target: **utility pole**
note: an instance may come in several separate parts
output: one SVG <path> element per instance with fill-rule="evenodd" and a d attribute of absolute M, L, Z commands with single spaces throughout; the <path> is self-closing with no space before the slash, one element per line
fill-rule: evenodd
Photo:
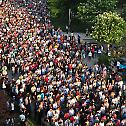
<path fill-rule="evenodd" d="M 69 24 L 68 28 L 69 26 L 69 31 L 70 31 L 71 19 L 71 9 L 69 7 Z"/>

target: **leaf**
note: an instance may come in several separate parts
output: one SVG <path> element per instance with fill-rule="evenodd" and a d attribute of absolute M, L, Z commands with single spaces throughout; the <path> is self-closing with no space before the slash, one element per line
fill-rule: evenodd
<path fill-rule="evenodd" d="M 117 13 L 109 12 L 104 12 L 103 14 L 99 14 L 96 18 L 96 22 L 94 26 L 91 28 L 93 29 L 92 34 L 91 34 L 93 38 L 100 42 L 103 42 L 111 44 L 119 44 L 126 30 L 126 24 L 123 18 L 120 17 Z"/>

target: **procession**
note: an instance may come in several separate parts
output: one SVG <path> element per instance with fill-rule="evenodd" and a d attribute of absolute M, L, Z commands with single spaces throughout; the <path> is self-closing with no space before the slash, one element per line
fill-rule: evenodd
<path fill-rule="evenodd" d="M 9 95 L 10 99 L 7 103 L 9 113 L 17 113 L 14 106 L 18 106 L 20 126 L 25 126 L 28 119 L 32 117 L 40 126 L 126 126 L 126 84 L 118 73 L 118 65 L 116 64 L 109 66 L 102 64 L 95 63 L 91 66 L 89 66 L 91 60 L 100 56 L 104 52 L 102 46 L 94 45 L 87 46 L 74 36 L 74 34 L 64 34 L 61 28 L 55 29 L 50 19 L 49 12 L 47 8 L 47 2 L 44 0 L 39 1 L 31 0 L 33 1 L 28 0 L 28 5 L 26 0 L 4 0 L 0 5 L 0 76 L 0 91 L 4 91 L 5 94 Z M 14 121 L 5 117 L 5 119 L 1 126 L 15 126 Z M 30 9 L 39 13 L 40 17 L 36 14 L 30 14 L 27 9 Z M 15 7 L 15 1 L 22 5 L 21 7 Z M 87 59 L 87 63 L 83 62 Z"/>

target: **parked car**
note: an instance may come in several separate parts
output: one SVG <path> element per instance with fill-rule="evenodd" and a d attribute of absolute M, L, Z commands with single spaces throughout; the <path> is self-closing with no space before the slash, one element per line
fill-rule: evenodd
<path fill-rule="evenodd" d="M 124 58 L 119 58 L 118 60 L 120 63 L 119 69 L 118 70 L 119 74 L 125 78 L 126 80 L 126 57 L 122 57 Z"/>

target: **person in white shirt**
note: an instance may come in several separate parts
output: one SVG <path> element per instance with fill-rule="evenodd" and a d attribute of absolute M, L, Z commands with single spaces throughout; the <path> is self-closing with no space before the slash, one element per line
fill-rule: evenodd
<path fill-rule="evenodd" d="M 51 108 L 47 113 L 47 118 L 49 118 L 53 116 L 53 110 Z"/>
<path fill-rule="evenodd" d="M 53 109 L 57 109 L 57 103 L 56 101 L 53 105 Z"/>
<path fill-rule="evenodd" d="M 101 53 L 101 49 L 98 50 L 98 55 L 100 56 L 102 52 Z"/>
<path fill-rule="evenodd" d="M 120 63 L 121 62 L 117 61 L 117 66 L 116 64 L 117 68 L 118 69 L 119 69 Z"/>
<path fill-rule="evenodd" d="M 15 109 L 14 102 L 11 102 L 10 106 L 11 108 L 11 113 L 13 113 Z"/>
<path fill-rule="evenodd" d="M 75 113 L 73 108 L 72 107 L 69 111 L 70 116 L 73 116 L 74 114 Z"/>
<path fill-rule="evenodd" d="M 68 118 L 66 121 L 65 119 L 64 126 L 69 126 L 70 120 Z"/>
<path fill-rule="evenodd" d="M 101 121 L 99 124 L 99 126 L 105 126 L 104 122 Z"/>

